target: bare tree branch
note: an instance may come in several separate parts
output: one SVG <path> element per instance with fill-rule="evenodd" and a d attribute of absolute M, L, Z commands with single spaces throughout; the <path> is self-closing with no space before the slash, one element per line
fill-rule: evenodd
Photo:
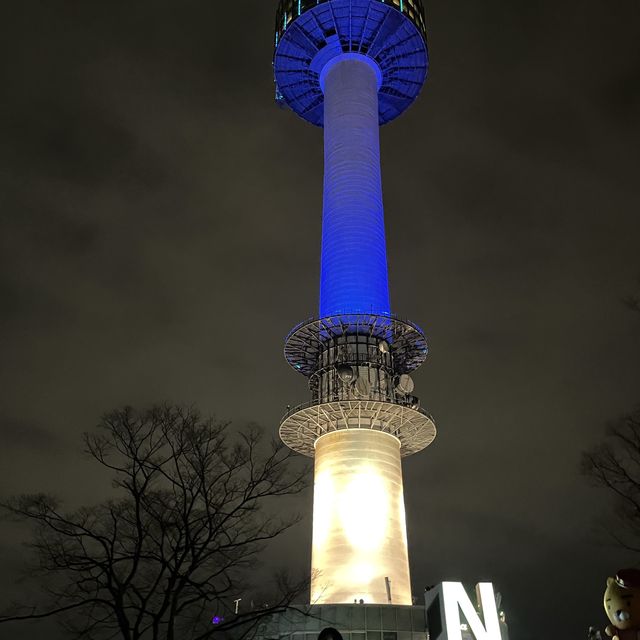
<path fill-rule="evenodd" d="M 609 536 L 615 544 L 631 551 L 638 551 L 640 547 L 640 408 L 609 426 L 606 441 L 584 453 L 582 459 L 582 472 L 594 485 L 608 490 L 614 498 L 614 509 L 609 520 L 609 526 L 605 527 Z"/>
<path fill-rule="evenodd" d="M 13 518 L 33 525 L 33 537 L 29 544 L 37 563 L 36 571 L 55 604 L 44 612 L 21 610 L 0 616 L 0 624 L 61 615 L 67 628 L 76 638 L 167 639 L 203 639 L 226 627 L 249 632 L 263 617 L 288 608 L 306 587 L 306 581 L 297 584 L 281 579 L 277 585 L 280 594 L 270 607 L 232 616 L 231 591 L 247 585 L 251 570 L 265 544 L 295 524 L 299 517 L 275 517 L 265 509 L 271 498 L 297 494 L 307 486 L 307 468 L 293 460 L 293 453 L 276 442 L 267 445 L 257 427 L 236 434 L 226 424 L 203 418 L 194 410 L 164 405 L 140 413 L 128 407 L 104 416 L 96 433 L 84 434 L 85 449 L 90 458 L 112 473 L 115 496 L 102 503 L 68 512 L 54 498 L 43 494 L 19 496 L 4 501 L 0 507 Z M 225 612 L 225 624 L 213 627 L 203 614 L 206 609 Z"/>

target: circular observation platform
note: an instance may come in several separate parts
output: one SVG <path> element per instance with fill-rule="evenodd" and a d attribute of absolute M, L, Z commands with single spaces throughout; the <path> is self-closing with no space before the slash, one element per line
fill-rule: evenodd
<path fill-rule="evenodd" d="M 382 84 L 379 91 L 379 123 L 383 125 L 401 115 L 416 99 L 424 83 L 428 68 L 425 19 L 421 0 L 281 0 L 276 15 L 275 51 L 273 64 L 276 84 L 276 100 L 285 104 L 304 119 L 318 126 L 322 126 L 324 97 L 319 82 L 319 74 L 326 62 L 342 53 L 357 53 L 369 56 L 376 62 L 382 74 Z"/>
<path fill-rule="evenodd" d="M 369 336 L 388 343 L 393 360 L 394 368 L 397 374 L 410 373 L 422 365 L 428 354 L 428 346 L 423 331 L 414 323 L 391 316 L 385 316 L 373 314 L 345 314 L 308 320 L 298 325 L 290 332 L 285 341 L 284 355 L 288 363 L 297 371 L 308 377 L 314 374 L 320 367 L 320 357 L 333 341 L 339 338 L 351 335 Z"/>
<path fill-rule="evenodd" d="M 371 429 L 388 433 L 398 438 L 401 444 L 400 453 L 403 458 L 418 452 L 430 445 L 436 437 L 436 429 L 434 419 L 423 410 L 388 402 L 373 400 L 343 400 L 334 402 L 310 403 L 291 409 L 282 419 L 279 431 L 282 441 L 291 449 L 305 456 L 314 457 L 314 444 L 319 437 L 331 432 L 348 429 Z"/>

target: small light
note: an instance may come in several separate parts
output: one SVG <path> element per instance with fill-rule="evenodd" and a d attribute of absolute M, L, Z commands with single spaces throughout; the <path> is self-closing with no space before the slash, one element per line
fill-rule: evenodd
<path fill-rule="evenodd" d="M 212 623 L 213 625 L 217 625 L 221 624 L 224 620 L 225 619 L 221 616 L 215 615 L 212 619 Z"/>

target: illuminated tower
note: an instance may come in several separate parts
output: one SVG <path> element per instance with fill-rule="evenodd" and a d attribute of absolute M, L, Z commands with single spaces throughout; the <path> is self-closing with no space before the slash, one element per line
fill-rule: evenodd
<path fill-rule="evenodd" d="M 400 115 L 416 98 L 424 82 L 428 64 L 423 9 L 420 0 L 281 0 L 276 19 L 274 66 L 277 99 L 310 123 L 324 127 L 324 189 L 319 316 L 296 327 L 286 339 L 285 356 L 290 365 L 308 378 L 312 401 L 289 411 L 280 424 L 280 437 L 291 449 L 315 458 L 311 603 L 323 603 L 412 604 L 401 466 L 401 459 L 426 447 L 435 439 L 435 422 L 420 406 L 410 373 L 424 362 L 428 349 L 421 328 L 390 313 L 379 150 L 379 127 Z"/>

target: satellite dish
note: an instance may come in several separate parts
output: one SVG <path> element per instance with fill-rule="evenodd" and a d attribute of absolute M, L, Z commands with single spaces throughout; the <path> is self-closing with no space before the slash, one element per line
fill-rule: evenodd
<path fill-rule="evenodd" d="M 411 394 L 414 389 L 414 383 L 411 377 L 407 374 L 401 374 L 397 379 L 395 389 L 396 387 L 396 391 L 402 395 L 407 395 Z"/>
<path fill-rule="evenodd" d="M 384 354 L 388 354 L 390 352 L 390 348 L 388 342 L 384 340 L 383 340 L 379 342 L 378 347 L 379 351 Z"/>
<path fill-rule="evenodd" d="M 336 371 L 338 376 L 341 381 L 345 383 L 349 383 L 353 381 L 355 377 L 354 369 L 349 365 L 341 364 L 336 367 Z"/>

